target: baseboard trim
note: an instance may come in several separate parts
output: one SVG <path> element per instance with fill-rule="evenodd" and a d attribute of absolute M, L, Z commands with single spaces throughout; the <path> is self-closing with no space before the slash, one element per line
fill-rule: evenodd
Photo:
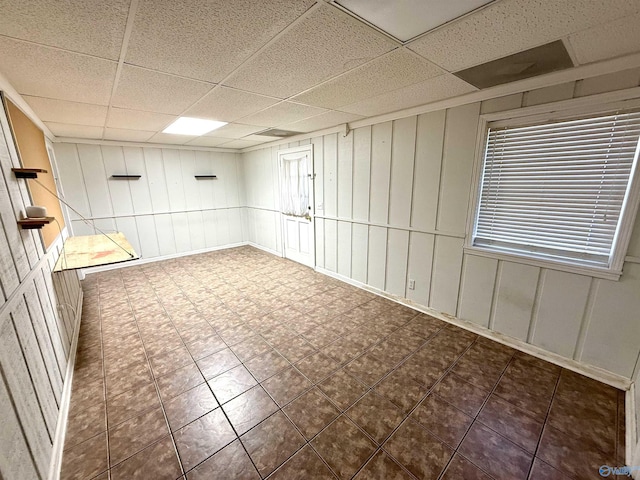
<path fill-rule="evenodd" d="M 246 244 L 253 247 L 271 254 L 277 256 L 284 259 L 284 255 L 282 253 L 264 246 L 257 244 L 253 242 L 247 242 Z"/>
<path fill-rule="evenodd" d="M 82 289 L 79 290 L 75 319 L 75 326 L 65 374 L 65 379 L 61 399 L 55 434 L 52 447 L 52 454 L 50 463 L 48 480 L 59 480 L 60 476 L 63 456 L 64 445 L 71 395 L 72 383 L 75 364 L 76 354 L 81 322 L 83 295 Z"/>
<path fill-rule="evenodd" d="M 637 461 L 640 461 L 640 445 L 637 444 L 637 433 L 636 406 L 635 402 L 636 388 L 635 383 L 632 383 L 625 396 L 625 460 L 627 465 L 638 465 Z"/>
<path fill-rule="evenodd" d="M 628 391 L 632 384 L 631 380 L 598 367 L 587 365 L 561 356 L 515 338 L 493 331 L 481 326 L 438 311 L 412 301 L 383 291 L 321 267 L 315 267 L 316 271 L 354 286 L 422 312 L 492 340 L 580 374 L 622 390 Z"/>
<path fill-rule="evenodd" d="M 80 270 L 83 275 L 122 268 L 130 267 L 172 259 L 188 256 L 206 253 L 249 245 L 249 242 L 239 242 L 236 243 L 196 250 L 148 258 L 142 258 L 135 260 L 109 265 L 93 267 Z"/>

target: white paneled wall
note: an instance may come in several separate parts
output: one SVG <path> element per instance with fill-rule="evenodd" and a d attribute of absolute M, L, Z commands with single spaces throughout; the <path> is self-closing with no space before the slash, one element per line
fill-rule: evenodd
<path fill-rule="evenodd" d="M 0 233 L 0 478 L 22 480 L 47 479 L 57 434 L 60 411 L 68 398 L 63 395 L 68 363 L 72 355 L 71 346 L 81 305 L 81 288 L 75 271 L 51 274 L 61 246 L 61 237 L 45 253 L 38 230 L 20 230 L 16 222 L 22 215 L 30 200 L 25 181 L 16 179 L 11 169 L 20 165 L 4 111 L 0 107 L 0 169 L 2 173 L 0 184 L 0 217 L 3 226 Z"/>
<path fill-rule="evenodd" d="M 601 93 L 606 79 L 594 78 L 578 82 L 576 88 L 544 89 L 354 129 L 347 136 L 337 133 L 314 138 L 316 263 L 319 268 L 537 346 L 551 352 L 631 378 L 640 352 L 640 264 L 635 263 L 640 256 L 640 221 L 636 225 L 623 276 L 616 282 L 469 254 L 463 251 L 480 114 L 570 98 L 585 91 L 585 82 Z M 275 146 L 243 154 L 243 167 L 249 210 L 249 239 L 269 250 L 281 252 L 279 217 L 277 213 L 278 184 Z M 408 289 L 409 279 L 415 280 L 415 289 Z"/>
<path fill-rule="evenodd" d="M 243 185 L 238 154 L 217 152 L 141 147 L 62 143 L 56 143 L 55 150 L 66 201 L 91 222 L 87 224 L 71 211 L 72 229 L 75 236 L 98 233 L 93 226 L 107 232 L 122 231 L 143 259 L 199 251 L 241 243 L 246 240 L 243 225 Z M 142 175 L 139 180 L 118 180 L 110 178 L 114 174 Z M 217 179 L 196 179 L 194 175 L 217 175 Z"/>

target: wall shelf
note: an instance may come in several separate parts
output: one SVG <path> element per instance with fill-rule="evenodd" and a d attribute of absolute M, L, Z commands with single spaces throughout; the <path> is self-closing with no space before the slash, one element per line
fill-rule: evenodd
<path fill-rule="evenodd" d="M 44 169 L 32 168 L 12 168 L 11 170 L 13 171 L 16 178 L 23 178 L 30 179 L 37 178 L 38 173 L 48 173 L 48 171 Z"/>
<path fill-rule="evenodd" d="M 17 224 L 23 229 L 40 229 L 44 226 L 54 221 L 56 219 L 53 217 L 42 217 L 38 218 L 26 218 L 18 220 Z"/>
<path fill-rule="evenodd" d="M 110 176 L 110 178 L 114 179 L 131 180 L 137 180 L 141 178 L 141 175 L 133 175 L 119 174 L 115 174 Z"/>
<path fill-rule="evenodd" d="M 197 180 L 206 179 L 217 179 L 217 175 L 195 175 L 195 177 Z"/>

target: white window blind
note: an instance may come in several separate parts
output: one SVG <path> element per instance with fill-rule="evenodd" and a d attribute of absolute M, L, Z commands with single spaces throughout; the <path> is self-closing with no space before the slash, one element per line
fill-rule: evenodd
<path fill-rule="evenodd" d="M 622 112 L 542 124 L 512 127 L 489 128 L 482 175 L 479 203 L 473 236 L 473 245 L 511 253 L 523 253 L 537 257 L 599 267 L 609 267 L 631 179 L 632 171 L 638 155 L 638 139 L 640 132 L 640 112 Z"/>

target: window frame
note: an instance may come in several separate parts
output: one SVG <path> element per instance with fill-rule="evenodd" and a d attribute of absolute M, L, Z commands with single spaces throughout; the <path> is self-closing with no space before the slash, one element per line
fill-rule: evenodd
<path fill-rule="evenodd" d="M 623 267 L 640 203 L 640 159 L 636 160 L 633 170 L 626 203 L 623 208 L 618 235 L 614 239 L 612 259 L 608 267 L 580 265 L 578 261 L 574 262 L 558 259 L 541 258 L 533 253 L 499 251 L 488 246 L 473 245 L 473 236 L 479 209 L 483 170 L 487 145 L 489 127 L 511 126 L 515 127 L 529 124 L 544 123 L 584 116 L 601 114 L 621 109 L 640 109 L 640 88 L 636 88 L 631 91 L 614 92 L 494 113 L 480 115 L 473 171 L 471 193 L 467 219 L 464 249 L 465 253 L 546 268 L 611 280 L 619 280 Z"/>

